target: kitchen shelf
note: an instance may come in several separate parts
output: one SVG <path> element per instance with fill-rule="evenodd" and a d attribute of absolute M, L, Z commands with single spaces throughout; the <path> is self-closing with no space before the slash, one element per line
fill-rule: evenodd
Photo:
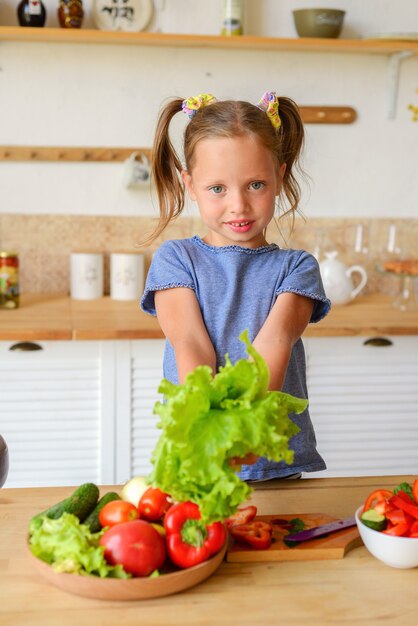
<path fill-rule="evenodd" d="M 167 33 L 107 31 L 88 29 L 35 28 L 14 26 L 0 26 L 0 41 L 36 42 L 43 43 L 65 43 L 129 45 L 171 47 L 253 50 L 269 50 L 274 51 L 348 53 L 377 54 L 390 55 L 406 51 L 418 55 L 418 41 L 371 39 L 364 40 L 360 39 L 291 38 L 278 38 L 251 36 L 241 36 L 231 37 L 212 35 L 167 34 Z"/>

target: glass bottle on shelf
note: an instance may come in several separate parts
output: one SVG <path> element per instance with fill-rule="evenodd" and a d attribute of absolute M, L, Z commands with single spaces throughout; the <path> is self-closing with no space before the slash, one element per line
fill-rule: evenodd
<path fill-rule="evenodd" d="M 223 10 L 221 34 L 229 36 L 243 35 L 244 30 L 243 26 L 244 18 L 244 0 L 223 0 Z"/>
<path fill-rule="evenodd" d="M 59 0 L 58 11 L 57 10 L 59 23 L 61 28 L 81 28 L 84 15 L 82 0 Z"/>
<path fill-rule="evenodd" d="M 19 25 L 25 27 L 42 27 L 45 25 L 47 13 L 44 5 L 41 0 L 21 0 L 17 8 L 17 14 Z"/>

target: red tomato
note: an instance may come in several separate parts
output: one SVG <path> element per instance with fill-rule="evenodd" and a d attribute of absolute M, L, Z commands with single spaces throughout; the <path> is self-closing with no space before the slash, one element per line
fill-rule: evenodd
<path fill-rule="evenodd" d="M 115 525 L 104 533 L 100 539 L 100 545 L 105 546 L 104 556 L 107 562 L 112 565 L 121 564 L 125 571 L 135 576 L 149 576 L 152 572 L 161 568 L 165 561 L 166 553 L 164 538 L 147 522 L 143 520 L 136 520 Z"/>
<path fill-rule="evenodd" d="M 115 525 L 134 520 L 139 518 L 139 511 L 132 503 L 122 500 L 113 500 L 115 501 L 108 502 L 101 510 L 99 514 L 99 520 L 102 527 L 111 527 Z"/>
<path fill-rule="evenodd" d="M 154 522 L 155 521 L 159 521 L 173 504 L 169 495 L 165 493 L 158 488 L 149 487 L 144 493 L 141 498 L 138 505 L 140 517 L 146 520 Z"/>

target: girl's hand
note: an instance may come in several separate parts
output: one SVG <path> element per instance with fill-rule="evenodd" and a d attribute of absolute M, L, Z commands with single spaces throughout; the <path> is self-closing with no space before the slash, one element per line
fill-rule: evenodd
<path fill-rule="evenodd" d="M 246 464 L 244 465 L 251 465 L 256 463 L 259 457 L 256 455 L 252 453 L 248 453 L 245 457 L 241 458 L 239 457 L 235 457 L 230 460 L 230 465 L 233 466 Z"/>

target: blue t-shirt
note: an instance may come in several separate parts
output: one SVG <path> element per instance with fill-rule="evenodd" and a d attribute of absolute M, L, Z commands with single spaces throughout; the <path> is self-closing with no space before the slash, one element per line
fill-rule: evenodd
<path fill-rule="evenodd" d="M 218 367 L 224 364 L 224 357 L 227 352 L 232 363 L 241 358 L 247 358 L 244 344 L 238 338 L 242 330 L 248 329 L 250 342 L 254 340 L 265 321 L 279 294 L 286 292 L 292 292 L 315 300 L 310 322 L 317 322 L 327 314 L 330 308 L 330 302 L 325 295 L 316 258 L 304 251 L 280 249 L 275 243 L 254 249 L 233 245 L 217 247 L 208 245 L 198 236 L 186 239 L 165 241 L 155 253 L 148 273 L 144 293 L 141 300 L 141 309 L 156 316 L 154 297 L 156 291 L 183 286 L 193 290 L 199 303 L 203 319 L 216 353 Z M 291 419 L 302 429 L 291 440 L 290 445 L 294 452 L 294 464 L 277 463 L 261 458 L 252 466 L 243 465 L 240 475 L 243 480 L 263 480 L 286 476 L 294 473 L 324 470 L 326 465 L 316 449 L 316 437 L 307 409 L 301 415 L 291 415 Z M 300 338 L 293 347 L 282 391 L 301 398 L 307 398 L 305 356 L 302 341 Z M 164 376 L 174 383 L 178 383 L 178 377 L 174 349 L 166 339 L 163 368 Z"/>

